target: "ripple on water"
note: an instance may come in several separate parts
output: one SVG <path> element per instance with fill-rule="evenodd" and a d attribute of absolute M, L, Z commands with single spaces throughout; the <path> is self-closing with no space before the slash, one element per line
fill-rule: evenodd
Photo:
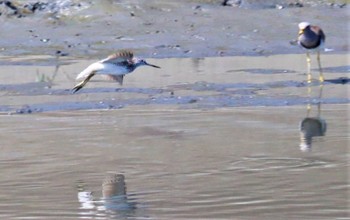
<path fill-rule="evenodd" d="M 245 69 L 231 70 L 226 72 L 243 72 L 255 74 L 282 74 L 295 73 L 297 72 L 293 70 L 279 69 L 268 69 L 257 68 L 253 69 Z"/>
<path fill-rule="evenodd" d="M 304 169 L 333 167 L 337 165 L 331 162 L 318 159 L 295 158 L 281 157 L 274 157 L 256 156 L 253 157 L 245 157 L 241 159 L 243 160 L 236 161 L 232 163 L 228 170 L 232 170 L 246 172 L 266 171 L 273 170 L 295 170 L 293 171 L 301 170 L 306 171 Z"/>

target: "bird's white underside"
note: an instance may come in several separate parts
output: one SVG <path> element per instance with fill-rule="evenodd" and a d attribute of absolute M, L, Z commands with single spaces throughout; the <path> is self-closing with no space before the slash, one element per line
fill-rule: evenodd
<path fill-rule="evenodd" d="M 95 74 L 110 75 L 124 75 L 130 72 L 125 68 L 124 67 L 109 63 L 105 63 L 97 62 L 90 65 L 79 74 L 78 75 L 76 79 L 77 80 L 85 79 L 85 78 L 93 72 L 95 72 Z"/>

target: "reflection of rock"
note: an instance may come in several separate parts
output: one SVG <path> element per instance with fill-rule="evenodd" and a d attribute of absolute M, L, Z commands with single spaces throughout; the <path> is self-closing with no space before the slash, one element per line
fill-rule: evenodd
<path fill-rule="evenodd" d="M 300 149 L 303 151 L 307 151 L 311 150 L 312 142 L 312 138 L 315 137 L 320 136 L 324 136 L 326 131 L 326 123 L 323 119 L 316 117 L 314 118 L 308 117 L 303 119 L 300 125 L 300 139 L 301 137 Z"/>

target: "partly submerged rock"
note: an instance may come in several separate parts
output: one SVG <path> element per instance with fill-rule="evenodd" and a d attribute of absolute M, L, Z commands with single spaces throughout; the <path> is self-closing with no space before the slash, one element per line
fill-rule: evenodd
<path fill-rule="evenodd" d="M 47 14 L 58 16 L 63 15 L 68 15 L 77 11 L 79 11 L 89 7 L 92 3 L 86 1 L 70 0 L 43 1 L 19 1 L 14 0 L 10 1 L 0 1 L 0 16 L 15 17 L 19 18 L 31 15 L 38 13 L 42 13 Z"/>

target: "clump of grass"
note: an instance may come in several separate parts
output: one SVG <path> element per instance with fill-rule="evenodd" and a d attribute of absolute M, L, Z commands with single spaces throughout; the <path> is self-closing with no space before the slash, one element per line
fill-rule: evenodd
<path fill-rule="evenodd" d="M 51 88 L 58 72 L 59 66 L 60 68 L 59 61 L 59 56 L 56 56 L 56 64 L 55 69 L 52 75 L 50 76 L 44 73 L 40 73 L 37 69 L 36 78 L 36 82 L 41 82 L 49 84 L 46 86 L 49 88 Z"/>

